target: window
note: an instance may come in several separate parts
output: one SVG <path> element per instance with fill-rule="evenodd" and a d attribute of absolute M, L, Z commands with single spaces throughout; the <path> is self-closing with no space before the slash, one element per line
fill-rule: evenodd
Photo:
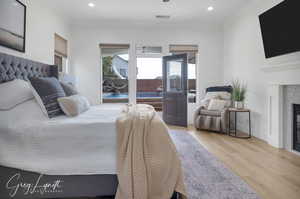
<path fill-rule="evenodd" d="M 54 63 L 57 67 L 58 65 L 58 70 L 59 72 L 63 72 L 63 57 L 56 54 L 55 55 L 55 59 Z"/>
<path fill-rule="evenodd" d="M 103 103 L 125 103 L 129 102 L 128 89 L 129 80 L 128 82 L 129 59 L 129 45 L 125 44 L 100 44 L 101 53 L 102 67 L 102 99 Z"/>
<path fill-rule="evenodd" d="M 171 54 L 182 54 L 186 53 L 188 56 L 188 97 L 189 97 L 188 101 L 191 103 L 195 103 L 196 101 L 196 66 L 197 62 L 198 46 L 196 45 L 170 45 L 169 49 Z"/>
<path fill-rule="evenodd" d="M 137 57 L 137 91 L 136 95 L 137 103 L 142 104 L 149 104 L 153 106 L 157 111 L 161 111 L 162 109 L 162 90 L 163 85 L 162 78 L 162 58 L 160 57 L 151 57 L 149 54 L 145 56 L 147 57 Z"/>
<path fill-rule="evenodd" d="M 68 53 L 68 44 L 67 40 L 62 37 L 59 35 L 55 33 L 55 48 L 54 63 L 57 67 L 58 65 L 59 72 L 63 73 L 61 72 L 67 73 L 68 71 L 67 65 Z"/>

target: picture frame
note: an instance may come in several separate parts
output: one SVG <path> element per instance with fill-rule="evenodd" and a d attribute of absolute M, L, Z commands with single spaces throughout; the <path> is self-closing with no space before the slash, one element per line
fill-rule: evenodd
<path fill-rule="evenodd" d="M 18 0 L 3 0 L 5 1 L 0 1 L 0 46 L 1 46 L 25 53 L 26 35 L 26 5 L 21 2 Z"/>

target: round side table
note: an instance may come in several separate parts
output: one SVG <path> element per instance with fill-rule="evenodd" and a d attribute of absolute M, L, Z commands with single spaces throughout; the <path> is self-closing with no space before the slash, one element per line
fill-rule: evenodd
<path fill-rule="evenodd" d="M 228 111 L 229 116 L 229 120 L 228 135 L 234 137 L 238 138 L 247 139 L 251 138 L 251 113 L 250 109 L 241 109 L 233 108 L 229 108 Z M 249 121 L 249 127 L 248 136 L 241 136 L 237 135 L 237 118 L 238 114 L 236 113 L 248 113 Z M 231 113 L 234 113 L 234 121 L 235 119 L 234 125 L 234 129 L 232 129 L 231 124 Z"/>

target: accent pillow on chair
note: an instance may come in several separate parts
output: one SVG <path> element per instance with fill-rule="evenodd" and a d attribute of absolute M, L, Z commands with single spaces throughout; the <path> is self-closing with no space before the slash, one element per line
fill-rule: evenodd
<path fill-rule="evenodd" d="M 22 103 L 29 100 L 34 98 L 29 83 L 23 80 L 17 79 L 15 79 L 15 80 L 1 84 L 0 85 L 0 91 L 1 95 L 0 100 L 0 110 L 5 111 L 5 110 L 9 110 Z"/>
<path fill-rule="evenodd" d="M 83 96 L 79 95 L 71 95 L 73 96 L 58 98 L 58 101 L 61 108 L 67 116 L 72 117 L 77 116 L 82 113 L 90 109 L 90 104 L 87 98 Z"/>
<path fill-rule="evenodd" d="M 65 97 L 66 95 L 60 83 L 56 78 L 52 77 L 50 78 L 34 78 L 30 79 L 31 84 L 33 88 L 33 93 L 43 112 L 50 118 L 52 118 L 56 116 L 62 115 L 63 113 L 58 103 L 57 99 L 61 97 Z"/>
<path fill-rule="evenodd" d="M 220 99 L 220 97 L 218 96 L 211 96 L 213 97 L 206 98 L 206 97 L 202 100 L 200 101 L 200 105 L 206 108 L 207 109 L 211 100 L 214 99 Z"/>
<path fill-rule="evenodd" d="M 215 99 L 211 99 L 210 101 L 207 109 L 211 111 L 213 110 L 216 111 L 222 111 L 226 106 L 228 102 L 225 100 Z"/>

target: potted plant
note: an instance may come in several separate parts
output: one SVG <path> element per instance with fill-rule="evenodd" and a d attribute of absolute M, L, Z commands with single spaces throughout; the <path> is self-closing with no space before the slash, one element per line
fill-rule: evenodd
<path fill-rule="evenodd" d="M 233 90 L 232 91 L 232 98 L 234 102 L 234 107 L 238 109 L 243 109 L 244 107 L 244 102 L 247 89 L 246 85 L 242 83 L 241 82 L 241 81 L 237 79 L 233 81 L 232 86 Z"/>

